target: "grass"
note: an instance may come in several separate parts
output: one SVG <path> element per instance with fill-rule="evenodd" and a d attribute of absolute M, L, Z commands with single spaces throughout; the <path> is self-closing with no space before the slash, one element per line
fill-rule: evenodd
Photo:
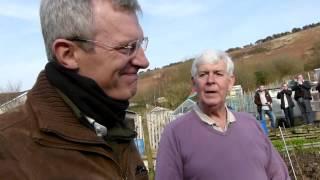
<path fill-rule="evenodd" d="M 304 146 L 304 145 L 309 144 L 313 144 L 320 143 L 320 140 L 318 139 L 308 139 L 300 138 L 296 138 L 294 139 L 286 140 L 286 145 L 290 147 L 294 147 L 295 150 L 302 150 Z M 285 150 L 285 148 L 284 144 L 282 140 L 273 140 L 272 143 L 275 148 L 280 152 Z M 313 149 L 312 147 L 311 149 Z"/>

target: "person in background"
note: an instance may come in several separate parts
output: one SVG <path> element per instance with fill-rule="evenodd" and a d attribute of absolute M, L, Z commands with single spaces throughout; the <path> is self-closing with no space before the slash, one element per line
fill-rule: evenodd
<path fill-rule="evenodd" d="M 255 94 L 254 98 L 254 102 L 257 106 L 257 110 L 261 121 L 266 121 L 265 119 L 265 115 L 269 115 L 268 116 L 271 122 L 271 128 L 274 129 L 276 128 L 276 119 L 274 114 L 272 110 L 272 99 L 270 95 L 268 90 L 265 89 L 264 85 L 260 85 Z"/>
<path fill-rule="evenodd" d="M 311 85 L 309 81 L 305 81 L 302 75 L 300 74 L 299 74 L 296 79 L 292 87 L 292 90 L 295 92 L 294 97 L 300 109 L 302 118 L 306 124 L 313 124 L 313 114 L 311 105 L 310 101 L 312 98 L 310 90 L 311 90 Z"/>
<path fill-rule="evenodd" d="M 294 125 L 294 121 L 293 110 L 294 104 L 291 96 L 292 94 L 292 92 L 289 88 L 288 90 L 288 85 L 287 83 L 283 83 L 282 86 L 282 88 L 280 92 L 278 92 L 277 97 L 277 98 L 281 100 L 281 102 L 280 106 L 283 111 L 285 115 L 286 122 L 288 123 L 289 127 L 293 127 Z"/>
<path fill-rule="evenodd" d="M 26 103 L 15 111 L 0 115 L 0 179 L 57 180 L 67 179 L 80 180 L 111 180 L 115 179 L 148 180 L 148 173 L 133 141 L 136 136 L 136 132 L 129 128 L 125 116 L 129 104 L 129 100 L 136 92 L 137 88 L 138 70 L 148 67 L 149 63 L 145 55 L 148 40 L 144 35 L 136 14 L 142 10 L 136 0 L 41 0 L 40 13 L 42 31 L 47 53 L 48 62 L 44 70 L 40 72 L 36 83 L 28 93 Z"/>
<path fill-rule="evenodd" d="M 260 127 L 254 117 L 247 113 L 230 111 L 226 105 L 226 96 L 231 89 L 235 81 L 233 60 L 223 51 L 206 50 L 193 61 L 191 71 L 193 87 L 196 90 L 198 99 L 196 104 L 192 110 L 179 117 L 166 126 L 160 140 L 156 163 L 156 180 L 213 180 L 211 179 L 224 180 L 242 179 L 245 180 L 286 180 L 290 179 L 287 168 L 282 159 Z"/>
<path fill-rule="evenodd" d="M 320 76 L 317 78 L 319 79 L 317 84 L 316 89 L 318 92 L 320 96 Z M 320 98 L 320 97 L 319 96 L 319 98 Z"/>

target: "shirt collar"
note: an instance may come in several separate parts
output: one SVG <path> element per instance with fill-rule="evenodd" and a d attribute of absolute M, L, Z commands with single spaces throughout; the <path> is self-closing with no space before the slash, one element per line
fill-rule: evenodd
<path fill-rule="evenodd" d="M 196 113 L 197 113 L 201 120 L 209 125 L 215 125 L 216 123 L 216 121 L 215 120 L 211 118 L 203 112 L 197 104 L 195 104 L 193 108 Z M 232 112 L 226 107 L 228 106 L 225 106 L 225 108 L 227 112 L 227 125 L 231 124 L 236 121 L 236 119 Z"/>

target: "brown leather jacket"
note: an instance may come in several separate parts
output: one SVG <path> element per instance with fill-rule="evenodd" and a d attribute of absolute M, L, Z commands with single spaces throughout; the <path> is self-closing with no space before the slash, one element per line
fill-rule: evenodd
<path fill-rule="evenodd" d="M 260 100 L 259 90 L 257 90 L 254 97 L 254 102 L 257 106 L 257 111 L 260 112 L 261 112 L 262 107 L 261 98 Z M 265 95 L 266 99 L 269 104 L 268 105 L 270 109 L 271 110 L 272 110 L 272 106 L 270 104 L 272 103 L 272 99 L 269 93 L 269 91 L 265 90 L 263 91 L 265 91 Z"/>
<path fill-rule="evenodd" d="M 116 152 L 113 152 L 109 145 L 103 139 L 96 136 L 95 132 L 79 123 L 70 109 L 56 91 L 49 83 L 44 73 L 41 73 L 36 84 L 28 94 L 26 103 L 21 107 L 0 116 L 0 179 L 54 180 L 118 180 L 122 179 L 135 180 L 148 180 L 147 172 L 139 154 L 133 142 L 127 143 L 119 143 Z"/>

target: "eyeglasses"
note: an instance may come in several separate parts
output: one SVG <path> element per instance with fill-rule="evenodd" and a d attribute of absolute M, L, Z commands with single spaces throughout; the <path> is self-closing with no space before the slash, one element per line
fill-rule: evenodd
<path fill-rule="evenodd" d="M 123 45 L 115 46 L 114 47 L 100 41 L 91 40 L 78 38 L 69 39 L 67 40 L 74 41 L 83 42 L 87 43 L 91 43 L 102 48 L 110 50 L 115 50 L 129 57 L 131 57 L 135 55 L 139 48 L 142 48 L 144 52 L 145 51 L 146 51 L 148 44 L 148 37 L 144 37 L 141 39 L 139 39 L 128 43 Z"/>

